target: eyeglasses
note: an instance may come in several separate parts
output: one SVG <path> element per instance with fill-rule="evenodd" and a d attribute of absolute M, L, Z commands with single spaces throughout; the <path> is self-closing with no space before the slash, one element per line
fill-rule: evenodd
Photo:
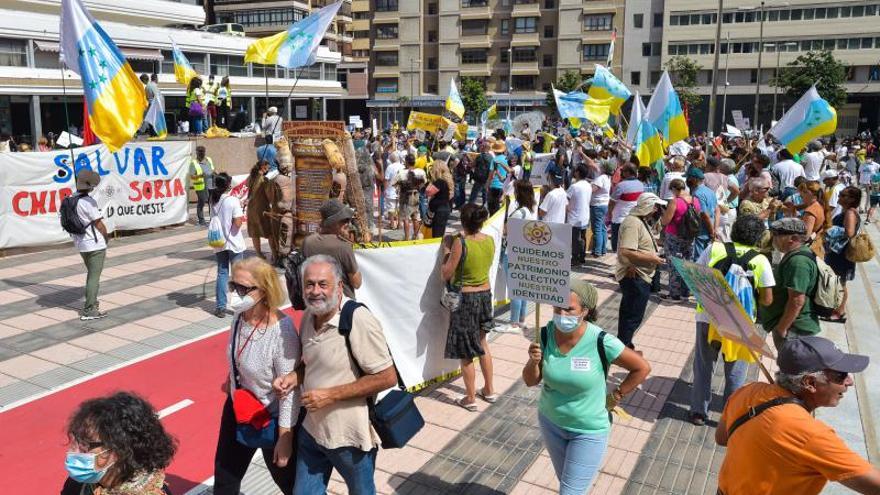
<path fill-rule="evenodd" d="M 844 384 L 848 377 L 848 372 L 841 372 L 833 370 L 824 370 L 824 374 L 829 381 L 836 384 L 840 385 Z"/>
<path fill-rule="evenodd" d="M 247 286 L 230 281 L 228 285 L 230 291 L 235 292 L 239 297 L 243 297 L 253 291 L 259 288 L 254 286 L 253 287 Z"/>
<path fill-rule="evenodd" d="M 99 441 L 74 441 L 73 444 L 77 452 L 86 453 L 96 449 L 104 447 L 104 443 Z"/>

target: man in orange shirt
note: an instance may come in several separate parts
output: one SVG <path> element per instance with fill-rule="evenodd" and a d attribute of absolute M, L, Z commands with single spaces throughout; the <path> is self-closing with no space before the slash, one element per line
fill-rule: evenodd
<path fill-rule="evenodd" d="M 779 353 L 776 384 L 756 382 L 741 388 L 730 397 L 723 411 L 715 437 L 717 443 L 728 448 L 719 476 L 719 495 L 818 495 L 828 480 L 839 482 L 858 493 L 867 494 L 880 494 L 880 472 L 848 447 L 832 428 L 810 415 L 817 407 L 835 407 L 853 382 L 850 373 L 861 372 L 869 365 L 868 356 L 842 353 L 830 340 L 813 336 L 787 341 Z"/>

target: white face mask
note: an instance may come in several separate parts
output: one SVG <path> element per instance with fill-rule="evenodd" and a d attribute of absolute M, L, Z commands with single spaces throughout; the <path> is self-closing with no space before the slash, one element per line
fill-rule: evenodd
<path fill-rule="evenodd" d="M 231 304 L 230 305 L 230 309 L 232 309 L 234 313 L 241 313 L 247 311 L 252 308 L 256 305 L 258 301 L 253 298 L 249 295 L 247 295 L 244 297 L 239 299 Z"/>

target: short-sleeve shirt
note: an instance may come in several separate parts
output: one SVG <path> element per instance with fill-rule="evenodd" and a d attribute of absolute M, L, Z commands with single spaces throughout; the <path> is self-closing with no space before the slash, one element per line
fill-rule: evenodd
<path fill-rule="evenodd" d="M 214 215 L 218 217 L 221 225 L 221 229 L 226 240 L 223 250 L 229 250 L 235 253 L 245 252 L 246 246 L 243 234 L 240 227 L 235 227 L 233 223 L 233 219 L 245 217 L 239 198 L 226 194 L 225 193 L 214 207 Z"/>
<path fill-rule="evenodd" d="M 633 215 L 628 215 L 621 224 L 618 236 L 618 247 L 621 249 L 626 249 L 657 254 L 657 247 L 652 235 L 641 219 Z M 619 281 L 624 278 L 629 267 L 634 266 L 639 277 L 647 283 L 651 283 L 656 267 L 654 266 L 645 266 L 633 265 L 626 256 L 617 255 L 616 278 Z"/>
<path fill-rule="evenodd" d="M 773 171 L 775 171 L 779 178 L 781 188 L 790 188 L 794 187 L 794 182 L 797 177 L 805 176 L 805 171 L 803 166 L 791 160 L 785 160 L 778 163 L 773 166 Z"/>
<path fill-rule="evenodd" d="M 567 223 L 573 227 L 584 228 L 588 226 L 590 222 L 590 213 L 589 209 L 592 190 L 591 184 L 584 180 L 580 180 L 573 183 L 568 189 L 567 194 L 568 200 Z"/>
<path fill-rule="evenodd" d="M 87 252 L 98 251 L 107 248 L 106 241 L 100 232 L 94 226 L 95 221 L 102 220 L 103 216 L 96 202 L 91 196 L 85 195 L 77 201 L 76 212 L 82 224 L 86 226 L 84 235 L 71 234 L 75 245 L 79 252 Z"/>
<path fill-rule="evenodd" d="M 504 167 L 509 164 L 505 155 L 499 153 L 494 159 L 491 166 L 491 170 L 495 172 L 492 176 L 492 180 L 490 186 L 493 189 L 502 189 L 508 173 Z"/>
<path fill-rule="evenodd" d="M 871 183 L 872 176 L 880 170 L 880 166 L 872 160 L 864 163 L 861 167 L 859 171 L 859 185 L 870 185 Z"/>
<path fill-rule="evenodd" d="M 718 201 L 715 192 L 704 185 L 700 184 L 694 192 L 694 197 L 700 202 L 701 212 L 707 214 L 711 220 L 715 220 L 715 211 L 718 205 Z M 709 236 L 705 225 L 701 223 L 700 233 L 697 236 L 704 237 Z"/>
<path fill-rule="evenodd" d="M 755 289 L 771 288 L 775 286 L 776 282 L 770 261 L 764 254 L 759 254 L 749 261 L 748 266 L 744 268 L 753 275 Z M 713 267 L 721 261 L 727 258 L 727 251 L 724 243 L 716 242 L 711 245 L 711 248 L 704 251 L 697 263 L 707 266 Z M 757 248 L 733 242 L 733 246 L 737 256 L 742 257 L 751 250 L 757 250 Z M 698 305 L 696 312 L 696 321 L 703 322 L 708 322 L 709 320 L 702 307 Z"/>
<path fill-rule="evenodd" d="M 606 409 L 606 379 L 598 350 L 598 337 L 602 329 L 588 322 L 585 333 L 567 354 L 561 353 L 555 340 L 555 334 L 552 323 L 547 326 L 547 341 L 543 352 L 542 365 L 542 376 L 543 386 L 539 402 L 539 412 L 558 427 L 573 432 L 587 434 L 601 434 L 609 431 L 611 426 Z M 610 363 L 619 357 L 625 346 L 617 337 L 606 333 L 603 339 L 606 357 Z"/>
<path fill-rule="evenodd" d="M 610 200 L 611 178 L 606 174 L 602 174 L 592 180 L 592 185 L 596 187 L 596 189 L 593 193 L 591 199 L 590 206 L 607 206 Z"/>
<path fill-rule="evenodd" d="M 359 269 L 353 250 L 352 243 L 339 238 L 336 234 L 324 234 L 317 232 L 306 237 L 303 241 L 302 250 L 305 257 L 322 254 L 333 257 L 341 266 L 343 273 L 343 291 L 346 297 L 354 298 L 354 289 L 349 278 L 350 274 L 358 273 Z"/>
<path fill-rule="evenodd" d="M 719 473 L 719 489 L 726 495 L 818 495 L 829 480 L 838 482 L 871 472 L 874 467 L 849 448 L 833 429 L 823 422 L 812 417 L 806 409 L 796 404 L 786 404 L 770 408 L 742 425 L 729 438 L 725 457 Z M 732 394 L 727 402 L 719 423 L 719 428 L 727 428 L 752 407 L 781 396 L 792 396 L 789 392 L 776 385 L 756 382 L 744 386 Z"/>
<path fill-rule="evenodd" d="M 693 205 L 695 212 L 700 213 L 701 209 L 699 201 L 694 198 L 689 202 L 683 198 L 680 197 L 672 199 L 675 201 L 675 212 L 671 221 L 663 230 L 668 234 L 678 235 L 679 228 L 689 205 Z"/>
<path fill-rule="evenodd" d="M 400 162 L 391 162 L 385 169 L 384 177 L 385 179 L 385 198 L 391 200 L 396 200 L 398 197 L 397 190 L 394 185 L 393 181 L 404 167 Z"/>
<path fill-rule="evenodd" d="M 557 223 L 565 223 L 566 217 L 566 211 L 568 200 L 566 192 L 563 188 L 557 187 L 549 192 L 543 199 L 539 207 L 540 210 L 545 212 L 542 220 L 546 222 Z"/>
<path fill-rule="evenodd" d="M 772 305 L 762 308 L 760 315 L 764 328 L 769 331 L 775 329 L 784 312 L 788 297 L 789 288 L 799 293 L 806 294 L 805 303 L 803 307 L 790 328 L 800 334 L 817 334 L 820 330 L 818 318 L 813 309 L 811 294 L 814 287 L 817 282 L 818 270 L 816 263 L 806 256 L 787 254 L 781 263 L 774 268 L 774 277 L 777 283 L 773 291 L 773 300 Z M 801 246 L 800 250 L 805 253 L 812 254 L 808 246 Z"/>
<path fill-rule="evenodd" d="M 617 224 L 621 223 L 623 220 L 636 205 L 639 197 L 644 191 L 644 185 L 635 178 L 619 181 L 612 193 L 610 198 L 614 200 L 614 207 L 612 213 L 612 223 Z"/>
<path fill-rule="evenodd" d="M 321 329 L 314 328 L 314 316 L 309 308 L 304 312 L 301 324 L 302 359 L 304 366 L 302 393 L 348 384 L 355 381 L 363 374 L 376 374 L 394 364 L 380 323 L 366 307 L 358 307 L 352 315 L 352 327 L 349 339 L 354 362 L 349 354 L 343 337 L 338 328 L 340 315 L 338 311 Z M 354 398 L 340 401 L 308 413 L 302 425 L 320 446 L 329 449 L 352 447 L 369 452 L 381 442 L 370 423 L 366 398 Z M 342 306 L 349 298 L 343 298 Z"/>

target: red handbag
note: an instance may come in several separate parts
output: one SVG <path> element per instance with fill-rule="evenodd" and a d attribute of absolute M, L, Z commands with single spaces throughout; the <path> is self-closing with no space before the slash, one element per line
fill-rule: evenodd
<path fill-rule="evenodd" d="M 241 388 L 235 388 L 232 395 L 234 415 L 238 424 L 249 424 L 257 429 L 261 429 L 267 426 L 270 422 L 272 417 L 269 411 L 263 403 L 249 390 Z"/>

